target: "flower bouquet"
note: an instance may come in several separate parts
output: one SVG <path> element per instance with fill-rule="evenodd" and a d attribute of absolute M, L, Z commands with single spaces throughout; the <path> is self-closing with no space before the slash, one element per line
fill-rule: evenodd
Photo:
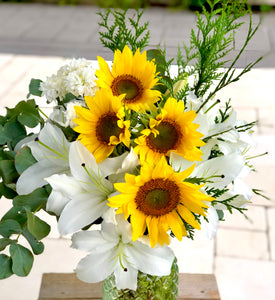
<path fill-rule="evenodd" d="M 42 241 L 50 232 L 50 226 L 36 214 L 41 209 L 57 217 L 58 229 L 62 235 L 71 234 L 72 247 L 89 252 L 76 267 L 76 274 L 82 280 L 88 282 L 103 281 L 103 299 L 177 299 L 177 261 L 169 245 L 172 239 L 194 239 L 197 230 L 202 230 L 210 238 L 216 234 L 218 222 L 224 219 L 224 211 L 244 213 L 253 193 L 260 194 L 260 190 L 249 188 L 241 178 L 254 169 L 247 151 L 254 145 L 251 135 L 254 124 L 239 120 L 228 99 L 222 101 L 216 98 L 217 92 L 249 71 L 259 60 L 250 64 L 237 74 L 233 67 L 258 27 L 253 29 L 251 18 L 244 45 L 234 60 L 228 60 L 227 55 L 233 48 L 234 33 L 242 24 L 240 20 L 248 11 L 244 1 L 226 0 L 207 1 L 207 7 L 197 17 L 197 31 L 191 30 L 190 47 L 183 43 L 175 59 L 166 60 L 165 49 L 144 50 L 149 40 L 148 22 L 140 25 L 142 12 L 108 11 L 100 13 L 100 38 L 104 46 L 114 51 L 114 58 L 111 63 L 98 56 L 97 63 L 84 59 L 74 59 L 43 81 L 33 78 L 30 84 L 28 98 L 32 96 L 45 97 L 54 109 L 48 117 L 32 99 L 22 101 L 0 118 L 0 153 L 1 195 L 13 200 L 13 206 L 2 218 L 0 224 L 0 251 L 0 280 L 12 275 L 27 276 L 32 267 L 33 255 L 42 254 L 44 247 Z M 29 247 L 23 246 L 20 242 L 23 238 L 29 243 Z M 229 61 L 229 68 L 224 68 Z"/>

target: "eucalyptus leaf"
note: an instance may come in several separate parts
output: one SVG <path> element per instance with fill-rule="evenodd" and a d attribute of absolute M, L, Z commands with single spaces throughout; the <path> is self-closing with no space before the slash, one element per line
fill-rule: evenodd
<path fill-rule="evenodd" d="M 10 247 L 10 253 L 12 261 L 12 270 L 16 275 L 21 276 L 27 276 L 29 273 L 32 267 L 33 263 L 33 255 L 30 250 L 29 250 L 21 245 L 17 244 L 12 244 Z"/>
<path fill-rule="evenodd" d="M 27 211 L 27 219 L 28 217 L 27 223 L 27 227 L 30 233 L 38 240 L 40 240 L 47 236 L 50 232 L 51 227 L 45 222 L 39 218 L 31 212 Z"/>
<path fill-rule="evenodd" d="M 29 147 L 25 146 L 26 147 L 21 148 L 17 154 L 15 158 L 15 167 L 18 173 L 21 174 L 28 168 L 35 163 L 36 163 L 36 159 L 33 156 Z"/>
<path fill-rule="evenodd" d="M 31 79 L 31 81 L 29 85 L 29 94 L 36 96 L 37 96 L 41 97 L 42 93 L 42 91 L 40 89 L 40 85 L 42 81 L 43 80 L 37 79 Z"/>
<path fill-rule="evenodd" d="M 12 148 L 12 150 L 13 150 L 17 143 L 24 138 L 25 138 L 26 134 L 26 130 L 24 126 L 21 123 L 14 119 L 15 118 L 17 117 L 17 113 L 12 110 L 11 114 L 14 114 L 12 120 L 7 122 L 4 126 L 5 130 L 5 133 L 8 138 L 7 142 L 8 146 Z"/>
<path fill-rule="evenodd" d="M 8 238 L 13 234 L 17 234 L 21 232 L 21 228 L 20 224 L 16 221 L 11 219 L 7 220 L 4 220 L 0 221 L 0 235 L 4 237 L 4 238 Z"/>
<path fill-rule="evenodd" d="M 41 254 L 44 250 L 44 245 L 41 241 L 37 241 L 37 239 L 31 234 L 27 228 L 25 228 L 22 234 L 26 238 L 30 245 L 32 249 L 34 254 L 36 255 Z"/>
<path fill-rule="evenodd" d="M 4 126 L 0 125 L 0 145 L 5 145 L 9 139 L 9 137 L 6 131 L 6 128 Z"/>
<path fill-rule="evenodd" d="M 38 188 L 31 193 L 26 195 L 19 195 L 14 198 L 13 203 L 14 206 L 20 206 L 32 211 L 38 210 L 40 208 L 38 207 L 43 207 L 46 203 L 47 200 L 49 196 L 49 194 L 45 188 Z"/>
<path fill-rule="evenodd" d="M 1 254 L 0 257 L 0 279 L 4 279 L 10 277 L 12 274 L 13 276 L 12 265 L 12 261 L 10 257 L 4 254 Z"/>
<path fill-rule="evenodd" d="M 21 207 L 15 206 L 14 206 L 2 217 L 2 221 L 5 221 L 11 219 L 15 220 L 17 222 L 23 227 L 23 225 L 27 222 L 27 218 L 25 210 Z"/>
<path fill-rule="evenodd" d="M 36 104 L 34 100 L 32 98 L 31 100 L 23 101 L 20 102 L 16 105 L 15 110 L 16 110 L 18 114 L 17 118 L 20 123 L 28 127 L 33 128 L 43 121 L 43 120 L 40 115 L 37 108 L 36 109 Z"/>
<path fill-rule="evenodd" d="M 2 178 L 4 183 L 6 184 L 13 183 L 18 177 L 19 176 L 15 168 L 13 160 L 1 160 L 0 163 L 0 175 Z"/>
<path fill-rule="evenodd" d="M 15 241 L 8 238 L 0 238 L 0 251 L 3 251 L 6 247 L 14 242 Z"/>
<path fill-rule="evenodd" d="M 14 190 L 8 187 L 2 182 L 0 184 L 0 199 L 2 195 L 3 196 L 8 199 L 13 199 L 17 194 Z"/>

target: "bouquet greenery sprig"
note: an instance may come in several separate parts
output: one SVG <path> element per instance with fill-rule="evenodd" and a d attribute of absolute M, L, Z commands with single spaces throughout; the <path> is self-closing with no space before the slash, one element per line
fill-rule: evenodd
<path fill-rule="evenodd" d="M 248 11 L 244 1 L 226 0 L 208 0 L 209 9 L 198 15 L 196 28 L 191 31 L 190 47 L 183 42 L 176 58 L 167 61 L 165 49 L 145 50 L 149 43 L 148 23 L 141 24 L 142 12 L 138 11 L 131 17 L 127 11 L 110 11 L 100 13 L 100 38 L 104 46 L 114 51 L 113 65 L 98 56 L 98 68 L 93 62 L 82 59 L 74 59 L 44 81 L 33 79 L 29 85 L 29 96 L 45 97 L 54 106 L 50 116 L 46 116 L 33 99 L 22 101 L 0 118 L 0 173 L 2 180 L 0 184 L 1 195 L 12 200 L 13 207 L 2 217 L 0 224 L 0 280 L 12 275 L 25 276 L 30 272 L 34 255 L 42 254 L 44 247 L 42 240 L 50 233 L 50 226 L 36 214 L 42 209 L 57 217 L 58 229 L 62 235 L 71 234 L 73 247 L 88 251 L 89 255 L 80 261 L 76 269 L 79 278 L 88 282 L 97 282 L 114 273 L 117 287 L 136 290 L 138 270 L 151 275 L 164 276 L 170 274 L 174 255 L 169 245 L 172 239 L 195 238 L 196 230 L 201 230 L 211 237 L 215 235 L 218 222 L 224 219 L 224 211 L 245 213 L 247 203 L 251 201 L 253 192 L 260 193 L 259 189 L 251 189 L 242 180 L 242 176 L 254 170 L 247 152 L 254 145 L 251 136 L 255 122 L 249 123 L 237 119 L 236 113 L 230 104 L 230 94 L 225 104 L 216 98 L 216 93 L 248 72 L 258 61 L 250 63 L 237 75 L 234 66 L 258 27 L 253 28 L 251 18 L 246 38 L 240 51 L 225 70 L 227 56 L 233 49 L 234 34 L 242 24 L 241 19 Z M 39 128 L 38 133 L 29 133 L 31 128 Z M 29 247 L 22 244 L 22 238 L 28 241 Z"/>

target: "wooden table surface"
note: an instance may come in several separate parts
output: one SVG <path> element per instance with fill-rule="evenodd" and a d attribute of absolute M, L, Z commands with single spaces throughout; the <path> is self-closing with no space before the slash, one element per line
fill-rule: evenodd
<path fill-rule="evenodd" d="M 91 284 L 80 281 L 75 274 L 51 273 L 43 274 L 40 292 L 39 300 L 58 300 L 62 299 L 75 300 L 102 300 L 102 283 Z M 220 300 L 219 292 L 214 274 L 183 274 L 179 273 L 178 300 Z"/>

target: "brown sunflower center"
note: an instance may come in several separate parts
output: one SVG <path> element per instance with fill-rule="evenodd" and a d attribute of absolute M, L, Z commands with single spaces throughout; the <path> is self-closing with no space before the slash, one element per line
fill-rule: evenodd
<path fill-rule="evenodd" d="M 167 151 L 172 150 L 177 148 L 177 144 L 179 143 L 182 136 L 182 134 L 180 128 L 178 124 L 172 120 L 163 120 L 159 125 L 154 128 L 160 133 L 155 137 L 153 133 L 152 133 L 148 136 L 146 140 L 147 146 L 151 149 L 156 152 L 162 153 L 166 153 Z"/>
<path fill-rule="evenodd" d="M 175 182 L 168 179 L 159 178 L 155 179 L 152 179 L 139 188 L 135 198 L 135 201 L 138 209 L 146 215 L 159 216 L 167 214 L 174 210 L 177 206 L 180 200 L 180 190 L 178 186 Z"/>
<path fill-rule="evenodd" d="M 121 75 L 115 78 L 112 83 L 111 87 L 113 94 L 113 95 L 118 96 L 122 94 L 126 94 L 124 101 L 126 103 L 133 103 L 139 100 L 142 96 L 143 92 L 143 88 L 142 84 L 138 79 L 131 75 L 125 74 L 127 75 Z"/>
<path fill-rule="evenodd" d="M 96 130 L 96 135 L 98 140 L 107 145 L 110 141 L 110 137 L 112 136 L 116 136 L 118 138 L 120 134 L 122 131 L 122 129 L 118 127 L 117 121 L 119 120 L 115 113 L 110 112 L 100 117 L 97 123 Z"/>

